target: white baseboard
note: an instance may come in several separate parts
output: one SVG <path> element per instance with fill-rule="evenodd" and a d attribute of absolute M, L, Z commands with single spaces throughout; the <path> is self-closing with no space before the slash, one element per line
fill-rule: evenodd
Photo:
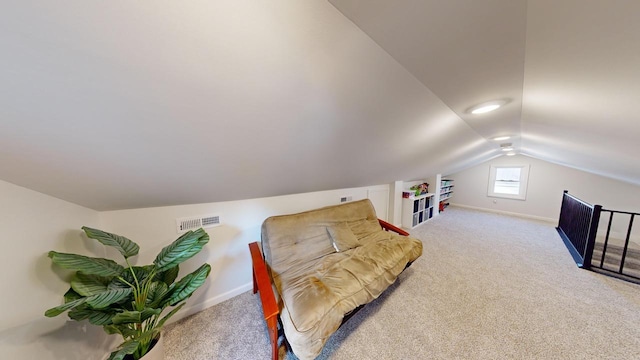
<path fill-rule="evenodd" d="M 187 305 L 167 321 L 167 325 L 168 324 L 178 321 L 187 317 L 194 314 L 204 310 L 212 306 L 216 305 L 250 290 L 253 288 L 253 285 L 250 281 L 250 283 L 240 286 L 227 292 L 214 297 L 207 300 L 203 302 L 193 305 Z"/>
<path fill-rule="evenodd" d="M 450 206 L 475 210 L 500 214 L 525 218 L 541 221 L 552 223 L 557 223 L 557 219 L 548 218 L 526 214 L 512 212 L 499 210 L 484 208 L 466 205 L 451 203 Z"/>

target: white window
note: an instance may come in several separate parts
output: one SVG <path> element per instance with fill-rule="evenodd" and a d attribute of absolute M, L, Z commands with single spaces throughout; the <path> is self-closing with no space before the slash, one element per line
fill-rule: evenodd
<path fill-rule="evenodd" d="M 490 173 L 488 191 L 488 196 L 493 197 L 507 198 L 512 199 L 525 200 L 526 198 L 527 185 L 529 169 L 529 165 L 515 165 L 513 166 L 491 166 Z"/>

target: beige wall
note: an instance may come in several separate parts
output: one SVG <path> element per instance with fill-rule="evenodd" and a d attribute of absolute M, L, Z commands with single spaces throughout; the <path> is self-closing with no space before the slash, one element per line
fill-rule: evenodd
<path fill-rule="evenodd" d="M 84 324 L 66 321 L 66 314 L 52 319 L 44 318 L 44 310 L 61 304 L 62 296 L 69 286 L 65 279 L 68 273 L 53 268 L 47 252 L 54 249 L 63 252 L 75 252 L 90 256 L 103 256 L 105 250 L 81 236 L 80 226 L 99 226 L 99 212 L 85 208 L 5 182 L 0 180 L 0 231 L 3 249 L 0 253 L 0 271 L 2 275 L 2 295 L 0 299 L 0 307 L 3 311 L 0 327 L 0 359 L 102 359 L 112 343 L 102 329 Z"/>
<path fill-rule="evenodd" d="M 455 194 L 451 201 L 452 204 L 462 205 L 492 210 L 510 212 L 557 221 L 559 214 L 563 190 L 568 190 L 572 194 L 592 204 L 599 204 L 611 209 L 633 211 L 640 211 L 640 187 L 608 178 L 525 156 L 518 155 L 511 157 L 503 156 L 446 177 L 455 180 Z M 528 188 L 526 201 L 487 197 L 487 192 L 489 177 L 489 169 L 491 165 L 519 165 L 530 164 Z"/>

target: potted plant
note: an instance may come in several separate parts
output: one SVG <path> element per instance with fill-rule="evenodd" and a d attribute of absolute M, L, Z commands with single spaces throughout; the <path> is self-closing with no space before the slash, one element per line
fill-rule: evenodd
<path fill-rule="evenodd" d="M 202 229 L 187 232 L 161 250 L 151 265 L 139 266 L 132 266 L 129 259 L 138 254 L 139 246 L 134 242 L 122 236 L 86 227 L 81 227 L 88 237 L 118 250 L 124 258 L 125 265 L 121 265 L 110 259 L 89 257 L 80 255 L 51 251 L 47 254 L 55 264 L 63 268 L 75 271 L 70 282 L 70 288 L 64 295 L 64 304 L 47 310 L 45 316 L 54 317 L 68 310 L 68 316 L 75 321 L 87 320 L 92 324 L 102 326 L 108 334 L 120 334 L 125 341 L 110 355 L 109 360 L 121 360 L 127 358 L 140 359 L 150 350 L 160 336 L 160 332 L 165 322 L 185 305 L 185 301 L 204 283 L 212 268 L 206 263 L 176 282 L 179 271 L 179 264 L 196 255 L 209 240 L 208 234 Z M 172 307 L 167 314 L 162 313 Z"/>

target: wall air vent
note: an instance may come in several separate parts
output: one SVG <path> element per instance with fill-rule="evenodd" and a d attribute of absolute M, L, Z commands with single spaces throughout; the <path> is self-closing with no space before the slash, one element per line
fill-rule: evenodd
<path fill-rule="evenodd" d="M 220 215 L 204 215 L 202 216 L 183 218 L 176 219 L 176 229 L 178 233 L 182 233 L 186 232 L 190 230 L 195 230 L 199 228 L 208 228 L 217 226 L 221 225 Z"/>

